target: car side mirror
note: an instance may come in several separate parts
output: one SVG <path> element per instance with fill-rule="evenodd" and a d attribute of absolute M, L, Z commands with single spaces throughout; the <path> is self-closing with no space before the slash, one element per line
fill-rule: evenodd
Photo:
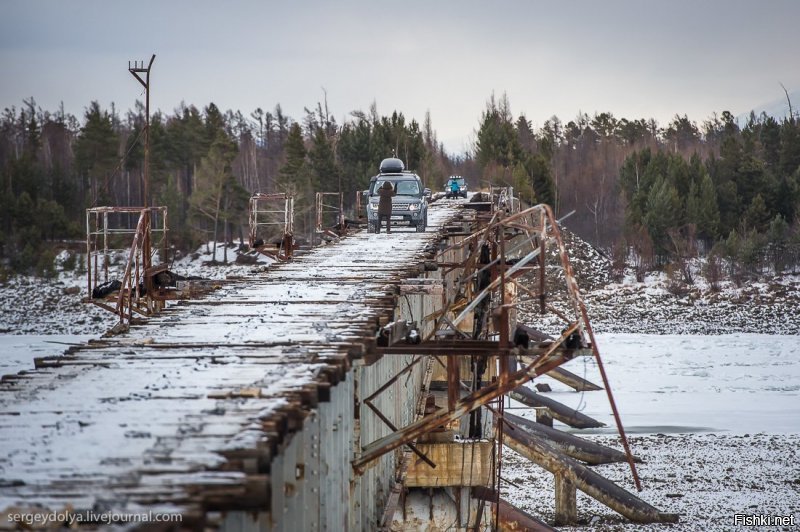
<path fill-rule="evenodd" d="M 363 190 L 361 193 L 363 197 L 367 197 L 369 193 L 369 192 L 368 188 L 367 190 Z"/>
<path fill-rule="evenodd" d="M 430 188 L 425 188 L 423 192 L 423 196 L 427 198 L 430 198 L 432 194 L 432 192 Z"/>

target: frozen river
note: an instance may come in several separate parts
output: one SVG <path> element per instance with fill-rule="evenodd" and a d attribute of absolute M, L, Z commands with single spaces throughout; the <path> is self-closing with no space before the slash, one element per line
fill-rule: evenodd
<path fill-rule="evenodd" d="M 68 344 L 81 344 L 95 337 L 91 335 L 7 335 L 0 335 L 0 375 L 13 374 L 23 370 L 34 369 L 34 357 L 57 356 L 64 352 L 69 346 Z"/>
<path fill-rule="evenodd" d="M 614 334 L 598 335 L 598 343 L 624 425 L 628 433 L 737 432 L 800 433 L 800 337 L 751 334 L 740 334 L 713 336 Z M 0 335 L 0 375 L 33 368 L 33 357 L 58 355 L 68 347 L 64 344 L 84 342 L 93 336 L 43 335 Z M 613 433 L 615 429 L 606 395 L 603 391 L 579 393 L 544 376 L 539 382 L 548 382 L 554 390 L 548 396 L 604 422 L 608 427 L 594 432 Z M 579 358 L 568 363 L 565 368 L 598 384 L 603 385 L 592 358 Z M 515 414 L 531 415 L 533 413 L 514 410 Z"/>
<path fill-rule="evenodd" d="M 713 336 L 618 334 L 601 334 L 597 339 L 603 361 L 626 432 L 633 433 L 727 432 L 738 433 L 799 433 L 800 426 L 800 337 L 753 334 L 737 334 Z M 579 393 L 544 376 L 539 382 L 548 382 L 554 390 L 548 396 L 606 423 L 609 427 L 594 432 L 608 433 L 616 431 L 605 391 Z M 565 368 L 601 386 L 602 381 L 593 358 L 580 358 L 569 362 Z"/>

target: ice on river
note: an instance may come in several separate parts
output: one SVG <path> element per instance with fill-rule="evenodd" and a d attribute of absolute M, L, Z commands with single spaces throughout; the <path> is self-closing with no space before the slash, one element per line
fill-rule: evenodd
<path fill-rule="evenodd" d="M 18 335 L 0 334 L 0 375 L 13 374 L 23 370 L 34 370 L 34 357 L 57 356 L 61 354 L 72 344 L 82 344 L 95 336 L 89 335 Z"/>
<path fill-rule="evenodd" d="M 730 432 L 735 433 L 799 433 L 800 427 L 800 337 L 754 334 L 696 335 L 602 334 L 597 336 L 597 342 L 626 433 L 643 433 Z M 553 390 L 548 396 L 608 424 L 606 428 L 595 431 L 582 430 L 581 433 L 615 433 L 616 429 L 605 391 L 579 393 L 547 377 L 536 380 L 550 384 Z M 563 367 L 602 386 L 600 374 L 593 358 L 577 358 Z M 534 412 L 514 411 L 532 417 Z"/>

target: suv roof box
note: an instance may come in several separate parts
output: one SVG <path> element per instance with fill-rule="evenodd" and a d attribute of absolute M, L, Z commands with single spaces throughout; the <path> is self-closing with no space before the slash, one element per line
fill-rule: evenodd
<path fill-rule="evenodd" d="M 379 168 L 380 173 L 402 173 L 404 169 L 404 165 L 403 161 L 397 158 L 387 158 L 381 161 Z"/>

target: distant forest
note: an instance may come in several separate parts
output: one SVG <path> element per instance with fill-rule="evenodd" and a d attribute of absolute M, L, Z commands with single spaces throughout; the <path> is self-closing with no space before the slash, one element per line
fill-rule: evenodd
<path fill-rule="evenodd" d="M 625 265 L 634 266 L 640 276 L 652 268 L 665 268 L 685 283 L 692 283 L 691 259 L 703 254 L 711 280 L 728 276 L 738 281 L 764 273 L 794 270 L 800 262 L 800 120 L 794 117 L 778 121 L 768 116 L 752 116 L 741 129 L 727 110 L 699 125 L 678 114 L 665 128 L 652 119 L 618 119 L 610 113 L 580 114 L 565 124 L 555 115 L 536 130 L 524 115 L 514 117 L 507 96 L 491 97 L 476 127 L 474 150 L 464 155 L 449 155 L 438 140 L 428 113 L 421 124 L 397 112 L 381 116 L 373 103 L 368 112 L 354 111 L 339 125 L 325 103 L 319 103 L 298 119 L 287 116 L 277 104 L 272 111 L 221 111 L 212 103 L 201 109 L 184 103 L 170 114 L 158 112 L 151 116 L 151 204 L 168 206 L 171 244 L 187 251 L 210 239 L 237 241 L 246 233 L 248 197 L 253 193 L 287 191 L 296 194 L 296 234 L 303 238 L 313 229 L 313 192 L 343 192 L 347 209 L 353 209 L 357 190 L 364 189 L 382 159 L 395 153 L 434 190 L 440 189 L 450 174 L 463 175 L 473 190 L 490 185 L 511 185 L 526 203 L 551 203 L 559 216 L 575 211 L 565 222 L 566 226 L 609 254 L 619 272 Z M 0 269 L 9 272 L 52 274 L 54 251 L 60 242 L 84 239 L 85 208 L 96 206 L 137 206 L 142 204 L 144 107 L 141 103 L 123 114 L 91 102 L 80 119 L 63 111 L 44 111 L 30 98 L 19 108 L 6 108 L 0 118 Z"/>

